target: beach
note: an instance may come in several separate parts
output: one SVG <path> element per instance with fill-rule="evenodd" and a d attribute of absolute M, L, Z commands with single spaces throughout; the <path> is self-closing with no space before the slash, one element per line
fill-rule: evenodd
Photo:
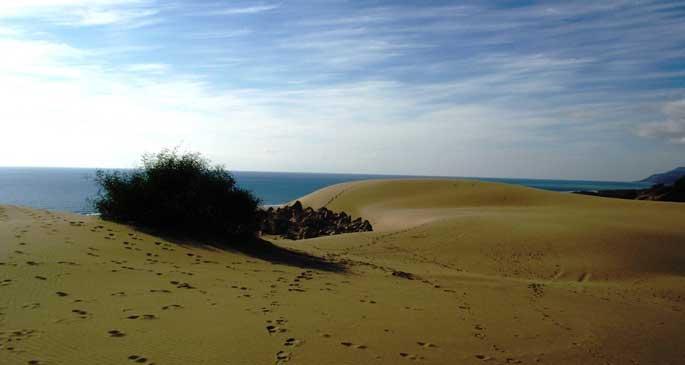
<path fill-rule="evenodd" d="M 90 216 L 7 205 L 0 207 L 0 364 L 514 364 L 680 364 L 685 358 L 685 227 L 685 204 L 611 199 L 547 191 L 499 183 L 450 179 L 359 180 L 326 187 L 299 199 L 305 207 L 326 208 L 370 220 L 374 231 L 294 241 L 268 236 L 258 243 L 220 250 L 197 242 L 173 239 Z"/>

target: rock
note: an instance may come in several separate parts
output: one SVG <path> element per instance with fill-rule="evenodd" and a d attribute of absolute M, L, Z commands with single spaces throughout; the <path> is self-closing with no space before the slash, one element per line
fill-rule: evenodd
<path fill-rule="evenodd" d="M 286 206 L 275 209 L 271 207 L 258 213 L 258 217 L 260 221 L 260 227 L 262 234 L 279 235 L 289 239 L 298 240 L 344 233 L 373 231 L 373 227 L 368 220 L 364 220 L 359 217 L 354 220 L 344 212 L 336 213 L 324 207 L 315 210 L 310 207 L 304 208 L 301 202 L 297 201 L 290 206 Z"/>

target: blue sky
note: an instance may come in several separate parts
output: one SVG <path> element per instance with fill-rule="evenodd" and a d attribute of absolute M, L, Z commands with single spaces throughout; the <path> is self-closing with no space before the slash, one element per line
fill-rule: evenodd
<path fill-rule="evenodd" d="M 64 166 L 129 167 L 137 164 L 140 154 L 174 146 L 201 152 L 235 170 L 383 173 L 476 176 L 630 180 L 685 164 L 685 6 L 683 1 L 369 1 L 320 0 L 304 1 L 25 0 L 0 3 L 0 124 L 2 128 L 0 166 Z"/>

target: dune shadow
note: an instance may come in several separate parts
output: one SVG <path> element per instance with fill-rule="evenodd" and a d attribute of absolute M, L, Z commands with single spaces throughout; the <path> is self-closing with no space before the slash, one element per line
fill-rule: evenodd
<path fill-rule="evenodd" d="M 282 247 L 260 238 L 252 238 L 240 240 L 222 240 L 214 239 L 200 240 L 184 237 L 171 233 L 154 230 L 142 227 L 132 226 L 132 228 L 143 233 L 161 238 L 168 242 L 181 246 L 198 248 L 238 253 L 247 256 L 276 264 L 291 266 L 300 268 L 342 273 L 347 271 L 347 267 L 341 263 L 333 261 L 304 252 Z"/>
<path fill-rule="evenodd" d="M 265 240 L 256 238 L 250 241 L 246 241 L 238 243 L 234 243 L 221 247 L 211 246 L 219 249 L 228 251 L 237 252 L 255 258 L 270 262 L 274 264 L 278 264 L 297 267 L 305 269 L 314 269 L 323 271 L 336 272 L 342 273 L 347 271 L 347 267 L 340 263 L 336 262 L 304 252 L 282 247 Z"/>

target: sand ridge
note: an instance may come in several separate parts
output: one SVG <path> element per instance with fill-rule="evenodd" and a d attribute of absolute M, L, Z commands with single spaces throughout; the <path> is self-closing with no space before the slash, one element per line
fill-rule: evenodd
<path fill-rule="evenodd" d="M 685 337 L 685 283 L 683 276 L 685 249 L 685 204 L 621 201 L 548 192 L 499 184 L 454 180 L 360 181 L 329 187 L 300 199 L 306 205 L 346 211 L 372 220 L 378 231 L 294 241 L 273 238 L 268 250 L 222 250 L 175 241 L 91 217 L 8 206 L 0 207 L 0 363 L 5 364 L 409 364 L 512 364 L 606 363 L 681 364 L 685 351 L 680 344 Z"/>

